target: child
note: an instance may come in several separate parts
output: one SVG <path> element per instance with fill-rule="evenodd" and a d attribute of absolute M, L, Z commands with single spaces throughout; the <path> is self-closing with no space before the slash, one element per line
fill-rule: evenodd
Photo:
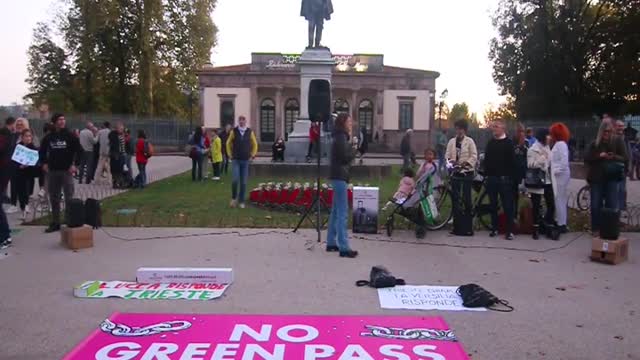
<path fill-rule="evenodd" d="M 221 164 L 223 160 L 222 147 L 222 143 L 221 139 L 218 134 L 218 130 L 213 128 L 212 132 L 211 147 L 211 153 L 210 151 L 211 158 L 211 162 L 213 170 L 213 181 L 219 181 L 221 174 Z"/>
<path fill-rule="evenodd" d="M 286 147 L 283 139 L 281 137 L 277 139 L 277 141 L 273 144 L 272 149 L 272 160 L 273 162 L 277 162 L 279 161 L 284 162 L 284 153 L 286 149 Z"/>
<path fill-rule="evenodd" d="M 416 175 L 417 180 L 420 180 L 425 174 L 429 174 L 432 178 L 432 185 L 437 185 L 438 179 L 437 175 L 438 169 L 438 163 L 435 161 L 436 153 L 433 149 L 426 149 L 424 153 L 424 158 L 425 160 L 420 167 Z"/>
<path fill-rule="evenodd" d="M 389 206 L 395 203 L 397 204 L 402 202 L 408 198 L 413 191 L 415 187 L 415 183 L 414 179 L 415 173 L 411 168 L 406 168 L 403 172 L 403 177 L 400 182 L 399 186 L 396 193 L 394 195 L 392 201 L 388 201 L 385 205 L 382 210 L 386 210 Z"/>
<path fill-rule="evenodd" d="M 29 211 L 27 208 L 29 198 L 33 192 L 34 188 L 34 178 L 38 175 L 36 166 L 28 166 L 15 163 L 17 169 L 16 176 L 16 181 L 18 200 L 20 208 L 22 212 L 21 220 L 25 220 Z M 33 143 L 33 132 L 29 129 L 24 129 L 21 134 L 21 140 L 18 144 L 33 150 L 38 150 L 36 146 Z"/>

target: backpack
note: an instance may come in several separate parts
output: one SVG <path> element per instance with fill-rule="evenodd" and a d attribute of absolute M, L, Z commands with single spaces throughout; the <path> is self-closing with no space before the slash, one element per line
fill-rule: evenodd
<path fill-rule="evenodd" d="M 145 141 L 144 146 L 144 156 L 147 158 L 151 158 L 155 153 L 154 147 L 149 141 Z"/>

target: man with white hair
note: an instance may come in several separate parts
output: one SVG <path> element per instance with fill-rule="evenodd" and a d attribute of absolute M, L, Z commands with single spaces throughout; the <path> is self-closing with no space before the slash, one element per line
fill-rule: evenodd
<path fill-rule="evenodd" d="M 80 159 L 79 178 L 80 185 L 85 178 L 86 184 L 88 184 L 93 180 L 93 176 L 95 169 L 93 148 L 98 141 L 96 134 L 97 131 L 92 122 L 87 122 L 85 128 L 80 132 L 79 139 L 83 152 L 82 158 Z"/>
<path fill-rule="evenodd" d="M 403 159 L 403 171 L 411 166 L 412 162 L 412 157 L 413 153 L 411 143 L 411 138 L 413 131 L 412 129 L 408 129 L 402 139 L 400 149 L 400 153 Z"/>

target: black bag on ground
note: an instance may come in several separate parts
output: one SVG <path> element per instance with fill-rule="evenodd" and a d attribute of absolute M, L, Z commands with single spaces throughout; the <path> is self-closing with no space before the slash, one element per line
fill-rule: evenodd
<path fill-rule="evenodd" d="M 606 208 L 602 208 L 600 212 L 600 227 L 599 234 L 601 239 L 614 241 L 619 239 L 620 233 L 620 212 L 616 209 Z"/>
<path fill-rule="evenodd" d="M 453 234 L 457 236 L 474 236 L 473 225 L 473 214 L 468 212 L 460 211 L 455 211 L 453 217 Z"/>
<path fill-rule="evenodd" d="M 85 224 L 91 226 L 95 229 L 102 227 L 102 219 L 101 206 L 99 201 L 95 199 L 89 199 L 85 200 L 85 213 L 86 215 L 85 220 Z"/>
<path fill-rule="evenodd" d="M 405 281 L 402 279 L 398 279 L 391 275 L 391 274 L 385 267 L 381 266 L 375 266 L 371 268 L 370 277 L 370 281 L 363 280 L 357 281 L 356 284 L 358 287 L 367 286 L 374 288 L 385 288 L 394 287 L 397 285 L 405 285 Z"/>
<path fill-rule="evenodd" d="M 457 290 L 457 294 L 460 295 L 463 301 L 463 306 L 471 308 L 478 308 L 483 307 L 492 310 L 502 312 L 510 312 L 515 309 L 505 300 L 501 300 L 483 288 L 476 284 L 467 284 L 460 286 Z M 492 307 L 499 304 L 507 308 L 508 309 L 497 309 Z"/>
<path fill-rule="evenodd" d="M 67 227 L 71 228 L 75 228 L 83 226 L 85 222 L 85 213 L 84 202 L 80 199 L 72 199 L 66 203 L 66 223 Z"/>

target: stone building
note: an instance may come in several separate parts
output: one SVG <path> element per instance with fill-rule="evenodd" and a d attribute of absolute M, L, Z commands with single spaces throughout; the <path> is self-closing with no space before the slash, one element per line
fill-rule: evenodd
<path fill-rule="evenodd" d="M 349 112 L 358 127 L 365 127 L 373 147 L 378 146 L 397 151 L 401 138 L 407 129 L 413 129 L 415 134 L 413 143 L 416 151 L 428 145 L 430 132 L 434 123 L 435 93 L 436 80 L 439 76 L 438 72 L 388 66 L 384 64 L 383 55 L 356 54 L 352 55 L 334 55 L 336 65 L 332 81 L 333 112 Z M 285 137 L 292 130 L 300 109 L 300 78 L 297 64 L 300 54 L 253 53 L 251 64 L 217 67 L 207 66 L 198 72 L 200 91 L 202 122 L 206 128 L 217 128 L 234 123 L 238 116 L 244 115 L 257 134 L 258 140 L 263 144 L 270 144 L 279 136 Z"/>

